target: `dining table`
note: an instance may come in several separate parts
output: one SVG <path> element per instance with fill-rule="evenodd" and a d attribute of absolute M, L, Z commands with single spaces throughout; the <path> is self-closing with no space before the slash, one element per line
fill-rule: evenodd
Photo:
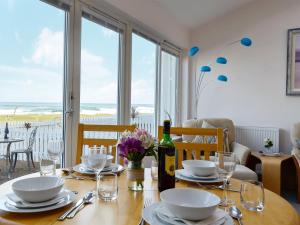
<path fill-rule="evenodd" d="M 144 190 L 137 192 L 129 190 L 127 182 L 126 171 L 119 175 L 118 180 L 118 196 L 117 200 L 107 202 L 102 200 L 95 199 L 93 204 L 89 204 L 84 208 L 72 219 L 67 219 L 63 221 L 59 221 L 56 219 L 72 206 L 71 205 L 51 211 L 32 214 L 21 214 L 4 212 L 0 210 L 0 217 L 6 220 L 15 222 L 19 224 L 38 225 L 94 225 L 98 224 L 105 225 L 138 225 L 141 220 L 144 201 L 149 200 L 153 203 L 158 202 L 160 199 L 156 181 L 151 179 L 151 170 L 146 168 L 145 171 Z M 242 212 L 244 225 L 299 225 L 299 215 L 290 203 L 277 194 L 265 189 L 265 209 L 261 212 L 253 212 L 242 207 L 240 200 L 240 194 L 236 192 L 229 192 L 228 197 L 234 200 L 235 204 Z M 78 192 L 77 199 L 82 198 L 88 192 L 95 189 L 96 182 L 92 180 L 87 180 L 65 179 L 64 187 L 69 190 Z M 221 197 L 223 196 L 223 191 L 219 189 L 210 189 L 196 183 L 177 181 L 176 188 L 192 188 L 205 190 L 215 194 Z M 11 186 L 14 181 L 26 178 L 40 176 L 39 173 L 35 173 L 14 179 L 0 185 L 0 198 L 12 191 Z M 241 180 L 231 179 L 231 188 L 240 188 Z M 65 177 L 60 169 L 57 173 L 60 176 Z M 235 219 L 237 225 L 238 223 Z"/>

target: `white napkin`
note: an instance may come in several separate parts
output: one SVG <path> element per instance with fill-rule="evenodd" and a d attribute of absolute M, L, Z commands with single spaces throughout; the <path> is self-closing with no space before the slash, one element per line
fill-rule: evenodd
<path fill-rule="evenodd" d="M 156 213 L 159 218 L 164 221 L 175 225 L 220 225 L 224 223 L 225 221 L 226 212 L 223 210 L 217 208 L 213 215 L 203 220 L 199 221 L 193 221 L 180 218 L 173 215 L 167 208 L 162 205 L 156 209 Z"/>

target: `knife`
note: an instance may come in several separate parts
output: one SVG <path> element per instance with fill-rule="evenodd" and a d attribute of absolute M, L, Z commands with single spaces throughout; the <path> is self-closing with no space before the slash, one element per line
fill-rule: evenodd
<path fill-rule="evenodd" d="M 89 192 L 84 196 L 83 200 L 77 208 L 70 213 L 68 214 L 67 218 L 69 219 L 73 218 L 82 207 L 82 206 L 86 206 L 84 205 L 92 203 L 92 199 L 94 198 L 94 194 L 93 192 Z"/>
<path fill-rule="evenodd" d="M 81 206 L 82 202 L 83 204 L 83 198 L 79 200 L 78 200 L 74 206 L 68 210 L 62 215 L 59 217 L 58 218 L 59 221 L 64 221 L 62 220 L 66 219 L 66 217 L 78 207 Z"/>

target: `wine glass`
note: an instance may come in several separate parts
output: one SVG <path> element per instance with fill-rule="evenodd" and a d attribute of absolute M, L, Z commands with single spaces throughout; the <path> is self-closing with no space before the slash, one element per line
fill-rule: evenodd
<path fill-rule="evenodd" d="M 221 204 L 221 205 L 226 206 L 231 205 L 229 204 L 234 204 L 234 201 L 230 199 L 228 199 L 228 190 L 229 180 L 232 176 L 236 166 L 236 159 L 235 154 L 231 153 L 229 153 L 217 152 L 215 155 L 215 162 L 217 169 L 219 177 L 223 179 L 223 189 L 224 187 L 223 198 Z"/>
<path fill-rule="evenodd" d="M 107 148 L 91 147 L 89 150 L 87 157 L 87 161 L 88 167 L 94 170 L 97 181 L 96 190 L 97 197 L 99 200 L 100 194 L 99 196 L 100 178 L 101 178 L 100 175 L 101 172 L 105 166 L 107 159 Z"/>
<path fill-rule="evenodd" d="M 58 161 L 59 161 L 64 149 L 64 144 L 63 140 L 59 139 L 60 140 L 50 140 L 47 145 L 47 152 L 49 159 L 53 160 L 54 164 L 55 167 L 56 167 L 57 160 Z M 54 175 L 55 173 L 56 169 L 56 168 L 54 168 Z"/>

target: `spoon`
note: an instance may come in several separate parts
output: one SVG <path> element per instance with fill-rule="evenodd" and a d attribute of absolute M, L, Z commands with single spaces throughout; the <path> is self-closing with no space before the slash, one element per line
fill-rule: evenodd
<path fill-rule="evenodd" d="M 242 220 L 241 222 L 242 215 L 241 211 L 235 206 L 233 206 L 229 208 L 229 213 L 232 218 L 237 219 L 240 225 L 243 225 Z"/>

